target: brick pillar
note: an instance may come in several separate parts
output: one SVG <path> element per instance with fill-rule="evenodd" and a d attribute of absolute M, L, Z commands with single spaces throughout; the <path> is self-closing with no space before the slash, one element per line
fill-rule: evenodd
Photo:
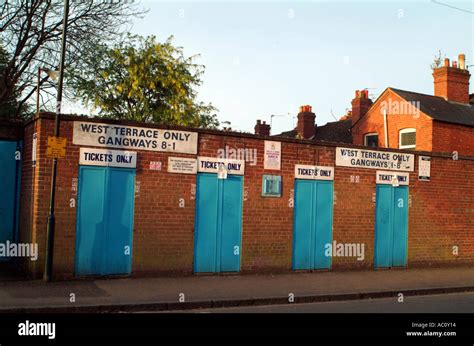
<path fill-rule="evenodd" d="M 306 139 L 309 139 L 315 135 L 315 127 L 316 129 L 315 120 L 316 116 L 312 111 L 312 107 L 308 105 L 300 106 L 300 111 L 297 117 L 298 119 L 297 127 L 296 129 L 299 137 Z"/>
<path fill-rule="evenodd" d="M 351 103 L 352 105 L 352 109 L 351 114 L 352 124 L 355 124 L 359 119 L 365 115 L 370 108 L 372 104 L 372 100 L 369 98 L 368 94 L 368 90 L 356 90 L 355 98 L 353 99 Z"/>
<path fill-rule="evenodd" d="M 257 122 L 254 128 L 255 132 L 255 134 L 259 135 L 268 136 L 270 135 L 270 125 L 265 122 L 266 121 L 261 122 L 261 120 L 257 120 Z"/>

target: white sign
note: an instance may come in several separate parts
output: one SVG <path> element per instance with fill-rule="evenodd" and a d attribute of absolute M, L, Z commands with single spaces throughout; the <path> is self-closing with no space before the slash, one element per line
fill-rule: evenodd
<path fill-rule="evenodd" d="M 408 186 L 409 184 L 409 173 L 405 173 L 386 171 L 377 171 L 376 174 L 376 183 L 379 184 L 385 184 L 397 186 L 401 185 L 405 185 Z"/>
<path fill-rule="evenodd" d="M 127 168 L 135 168 L 137 161 L 137 153 L 129 151 L 123 151 L 102 149 L 88 148 L 80 148 L 80 157 L 79 164 L 82 165 L 105 166 Z"/>
<path fill-rule="evenodd" d="M 339 166 L 363 168 L 376 169 L 385 169 L 399 171 L 414 171 L 414 155 L 410 154 L 369 150 L 362 149 L 346 148 L 336 147 L 336 165 Z"/>
<path fill-rule="evenodd" d="M 116 148 L 123 148 L 139 150 L 161 151 L 182 153 L 197 154 L 197 140 L 198 134 L 195 132 L 190 132 L 162 129 L 127 126 L 112 124 L 82 122 L 74 121 L 73 144 L 81 145 Z"/>
<path fill-rule="evenodd" d="M 245 164 L 244 160 L 225 159 L 206 157 L 198 157 L 198 172 L 219 173 L 219 167 L 223 167 L 220 165 L 223 165 L 228 174 L 244 175 Z"/>
<path fill-rule="evenodd" d="M 172 157 L 168 157 L 168 172 L 173 173 L 192 174 L 196 174 L 197 170 L 197 160 L 193 158 Z"/>
<path fill-rule="evenodd" d="M 265 141 L 264 144 L 264 169 L 273 170 L 280 170 L 281 162 L 281 142 L 269 141 Z"/>
<path fill-rule="evenodd" d="M 300 179 L 323 180 L 334 180 L 334 167 L 319 166 L 305 165 L 295 165 L 295 178 Z"/>
<path fill-rule="evenodd" d="M 430 171 L 431 157 L 425 156 L 419 156 L 419 180 L 424 181 L 430 181 Z"/>
<path fill-rule="evenodd" d="M 36 131 L 33 135 L 32 144 L 32 165 L 33 167 L 36 166 L 37 152 L 37 135 Z"/>

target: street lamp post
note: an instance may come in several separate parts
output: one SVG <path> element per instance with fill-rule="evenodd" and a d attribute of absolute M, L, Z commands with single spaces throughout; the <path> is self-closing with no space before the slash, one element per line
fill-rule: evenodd
<path fill-rule="evenodd" d="M 37 79 L 37 90 L 36 109 L 36 116 L 40 115 L 39 114 L 40 106 L 40 92 L 41 76 L 41 72 L 46 72 L 50 78 L 54 81 L 58 78 L 58 71 L 52 70 L 45 68 L 40 67 L 38 68 Z"/>
<path fill-rule="evenodd" d="M 271 118 L 270 123 L 270 134 L 272 130 L 272 125 L 273 117 L 283 117 L 287 115 L 271 114 L 270 117 Z"/>
<path fill-rule="evenodd" d="M 54 209 L 56 180 L 57 162 L 57 158 L 53 158 L 53 162 L 51 176 L 51 187 L 49 213 L 47 223 L 47 240 L 45 258 L 45 264 L 43 280 L 48 282 L 52 280 L 53 258 L 54 242 L 55 220 Z M 58 138 L 59 134 L 60 116 L 61 108 L 63 85 L 64 67 L 66 48 L 66 42 L 67 26 L 69 10 L 69 0 L 64 0 L 64 5 L 63 26 L 60 64 L 58 88 L 55 121 L 55 127 L 54 136 Z"/>

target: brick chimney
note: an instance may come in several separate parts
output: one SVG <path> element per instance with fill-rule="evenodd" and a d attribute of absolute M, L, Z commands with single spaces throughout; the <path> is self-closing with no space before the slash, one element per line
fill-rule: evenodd
<path fill-rule="evenodd" d="M 352 109 L 351 114 L 352 124 L 355 124 L 359 119 L 365 115 L 371 106 L 373 101 L 369 98 L 368 94 L 368 90 L 356 90 L 355 97 L 352 101 L 351 103 L 352 105 Z"/>
<path fill-rule="evenodd" d="M 257 120 L 257 122 L 254 128 L 256 136 L 257 135 L 269 136 L 270 134 L 270 125 L 265 122 L 266 121 L 261 122 L 261 120 Z"/>
<path fill-rule="evenodd" d="M 315 135 L 315 128 L 316 130 L 315 121 L 316 115 L 312 111 L 312 107 L 309 105 L 305 105 L 300 107 L 299 113 L 297 117 L 298 119 L 297 128 L 296 128 L 298 136 L 305 139 L 309 139 Z"/>
<path fill-rule="evenodd" d="M 463 54 L 458 55 L 459 64 L 453 60 L 451 67 L 449 59 L 446 58 L 443 66 L 434 69 L 433 73 L 434 83 L 434 95 L 442 97 L 449 101 L 469 104 L 469 84 L 470 74 L 465 65 L 465 55 Z"/>

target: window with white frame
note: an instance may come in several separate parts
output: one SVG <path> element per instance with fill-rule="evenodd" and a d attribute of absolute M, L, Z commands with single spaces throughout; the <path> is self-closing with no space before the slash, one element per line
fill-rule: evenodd
<path fill-rule="evenodd" d="M 376 133 L 369 133 L 364 135 L 364 144 L 365 146 L 374 147 L 378 147 L 378 134 Z"/>
<path fill-rule="evenodd" d="M 407 128 L 399 131 L 399 148 L 402 149 L 415 149 L 416 147 L 416 129 L 412 128 Z"/>

